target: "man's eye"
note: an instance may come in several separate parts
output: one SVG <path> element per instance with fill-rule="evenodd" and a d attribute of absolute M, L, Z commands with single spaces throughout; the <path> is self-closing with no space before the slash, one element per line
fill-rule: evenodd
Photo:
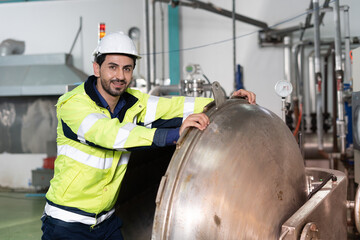
<path fill-rule="evenodd" d="M 131 70 L 131 68 L 124 68 L 125 71 L 130 72 Z"/>
<path fill-rule="evenodd" d="M 109 68 L 113 70 L 117 69 L 116 68 L 116 66 L 110 66 Z"/>

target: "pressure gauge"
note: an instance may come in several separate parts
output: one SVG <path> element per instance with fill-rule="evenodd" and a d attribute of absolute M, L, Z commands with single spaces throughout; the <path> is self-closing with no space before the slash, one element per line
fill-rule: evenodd
<path fill-rule="evenodd" d="M 283 80 L 281 80 L 276 83 L 275 88 L 276 93 L 281 97 L 285 97 L 289 96 L 292 92 L 293 88 L 291 83 L 287 81 Z"/>

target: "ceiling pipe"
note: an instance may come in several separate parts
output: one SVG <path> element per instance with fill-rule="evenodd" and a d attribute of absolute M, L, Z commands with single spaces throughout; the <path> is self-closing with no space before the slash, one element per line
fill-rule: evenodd
<path fill-rule="evenodd" d="M 221 15 L 229 18 L 233 18 L 233 14 L 232 11 L 229 11 L 215 5 L 211 3 L 206 3 L 196 0 L 188 0 L 192 3 L 187 3 L 183 1 L 163 0 L 153 0 L 156 1 L 168 3 L 171 3 L 173 7 L 180 6 L 184 6 L 201 9 Z M 235 13 L 235 19 L 242 22 L 259 27 L 263 29 L 267 29 L 268 25 L 264 22 L 247 17 L 246 16 Z"/>

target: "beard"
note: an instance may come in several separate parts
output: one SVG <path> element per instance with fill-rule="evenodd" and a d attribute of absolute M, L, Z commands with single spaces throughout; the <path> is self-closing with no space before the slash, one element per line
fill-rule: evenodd
<path fill-rule="evenodd" d="M 129 85 L 130 84 L 127 84 L 125 80 L 121 80 L 115 79 L 108 81 L 101 79 L 101 83 L 102 87 L 105 91 L 107 93 L 112 96 L 117 97 L 117 96 L 121 96 L 123 92 L 125 92 Z M 112 89 L 111 84 L 113 83 L 117 83 L 117 82 L 121 84 L 121 87 L 113 87 Z"/>

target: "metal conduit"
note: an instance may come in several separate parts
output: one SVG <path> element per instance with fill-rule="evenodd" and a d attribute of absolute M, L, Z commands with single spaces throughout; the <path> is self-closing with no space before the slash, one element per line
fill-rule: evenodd
<path fill-rule="evenodd" d="M 323 149 L 323 126 L 322 105 L 321 86 L 322 80 L 321 71 L 321 67 L 320 44 L 320 29 L 319 6 L 319 0 L 313 0 L 314 14 L 314 38 L 315 60 L 315 76 L 317 84 L 316 101 L 316 112 L 318 144 L 318 149 L 322 151 Z"/>
<path fill-rule="evenodd" d="M 147 92 L 149 92 L 151 87 L 151 75 L 150 56 L 150 35 L 149 22 L 150 18 L 149 17 L 149 1 L 147 0 L 145 0 L 145 30 L 146 48 L 146 52 L 148 53 L 146 56 L 146 72 L 147 80 L 146 78 L 147 86 Z"/>
<path fill-rule="evenodd" d="M 335 66 L 336 74 L 337 92 L 338 118 L 337 122 L 338 130 L 338 135 L 340 139 L 340 150 L 341 154 L 345 154 L 345 145 L 346 133 L 344 117 L 344 113 L 343 92 L 343 72 L 342 67 L 341 42 L 340 21 L 339 0 L 334 1 L 334 13 L 335 35 Z"/>
<path fill-rule="evenodd" d="M 156 22 L 155 15 L 156 17 L 155 8 L 156 1 L 153 1 L 152 4 L 152 44 L 153 58 L 153 62 L 152 64 L 153 68 L 151 72 L 152 72 L 152 77 L 153 81 L 151 82 L 155 83 L 156 81 L 156 46 Z"/>
<path fill-rule="evenodd" d="M 285 76 L 285 80 L 292 83 L 294 85 L 294 83 L 290 80 L 292 80 L 292 76 L 291 72 L 292 68 L 291 57 L 291 46 L 292 42 L 291 41 L 291 37 L 287 36 L 285 36 L 283 41 L 284 43 L 284 55 L 285 73 L 284 71 Z M 290 96 L 288 96 L 287 102 L 290 102 Z M 294 88 L 295 86 L 293 86 L 293 90 Z"/>
<path fill-rule="evenodd" d="M 345 81 L 351 83 L 352 86 L 352 68 L 350 58 L 350 30 L 349 11 L 349 6 L 345 5 L 344 7 L 343 5 L 344 15 L 344 19 L 345 25 L 344 23 L 345 32 L 344 30 L 345 38 L 345 70 L 346 76 Z"/>

